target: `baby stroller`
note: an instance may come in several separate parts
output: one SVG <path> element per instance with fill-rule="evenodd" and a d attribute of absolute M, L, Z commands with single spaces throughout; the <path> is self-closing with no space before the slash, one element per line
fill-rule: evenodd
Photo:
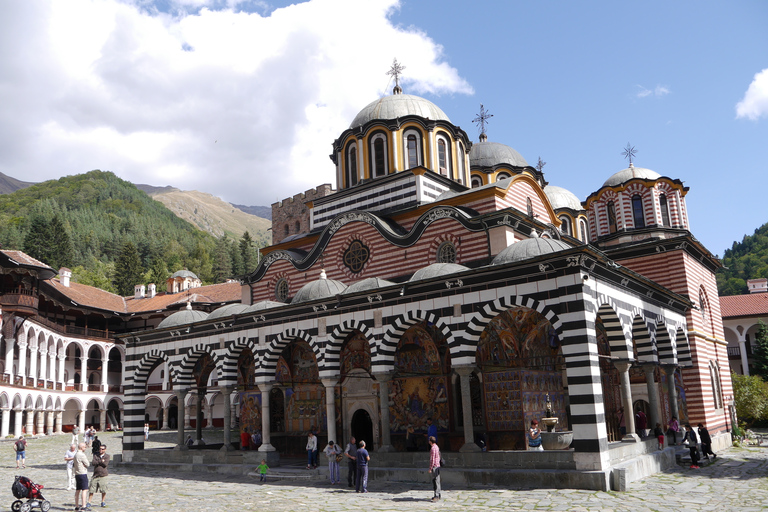
<path fill-rule="evenodd" d="M 48 512 L 51 507 L 51 503 L 43 497 L 41 490 L 44 486 L 40 484 L 35 484 L 29 479 L 23 476 L 16 476 L 12 488 L 13 496 L 18 499 L 12 503 L 11 508 L 13 512 L 29 512 L 33 507 L 38 507 L 44 512 Z M 26 498 L 28 501 L 21 501 Z"/>

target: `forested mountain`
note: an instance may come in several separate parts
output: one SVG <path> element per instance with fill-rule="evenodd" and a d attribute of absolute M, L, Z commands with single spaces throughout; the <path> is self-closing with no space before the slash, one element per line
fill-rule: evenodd
<path fill-rule="evenodd" d="M 0 194 L 6 194 L 11 193 L 17 190 L 28 187 L 35 183 L 21 181 L 6 175 L 0 172 Z"/>
<path fill-rule="evenodd" d="M 732 248 L 725 251 L 722 261 L 726 268 L 717 274 L 717 282 L 720 295 L 732 295 L 749 293 L 746 282 L 749 279 L 768 277 L 768 223 L 755 230 L 754 235 L 744 237 L 741 243 L 734 242 Z"/>
<path fill-rule="evenodd" d="M 82 175 L 70 176 L 33 185 L 10 194 L 0 195 L 0 243 L 4 249 L 20 249 L 58 270 L 62 265 L 72 268 L 74 280 L 126 295 L 133 294 L 133 285 L 152 282 L 162 284 L 171 272 L 186 268 L 197 274 L 205 283 L 220 282 L 234 275 L 241 275 L 255 268 L 258 255 L 253 240 L 247 232 L 238 241 L 226 236 L 218 239 L 179 218 L 162 204 L 154 200 L 131 184 L 110 173 L 96 170 Z M 116 261 L 133 261 L 136 255 L 140 264 L 124 268 L 116 267 Z"/>

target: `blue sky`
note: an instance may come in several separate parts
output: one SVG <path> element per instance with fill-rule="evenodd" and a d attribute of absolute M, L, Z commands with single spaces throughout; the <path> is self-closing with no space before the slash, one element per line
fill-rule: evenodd
<path fill-rule="evenodd" d="M 0 85 L 6 105 L 0 112 L 0 172 L 22 180 L 39 181 L 96 169 L 111 170 L 128 181 L 207 191 L 234 203 L 266 205 L 335 178 L 329 156 L 331 144 L 362 107 L 392 89 L 385 72 L 394 57 L 406 66 L 403 89 L 434 101 L 476 141 L 478 132 L 472 122 L 482 103 L 493 115 L 488 128 L 489 140 L 511 145 L 533 166 L 541 156 L 549 183 L 567 188 L 583 200 L 614 173 L 628 166 L 621 153 L 628 142 L 637 148 L 636 165 L 682 181 L 691 188 L 687 200 L 692 232 L 716 255 L 768 220 L 764 197 L 768 179 L 764 163 L 768 137 L 768 15 L 767 2 L 469 2 L 422 0 L 313 0 L 301 3 L 186 0 L 71 0 L 67 2 L 34 0 L 0 3 Z"/>

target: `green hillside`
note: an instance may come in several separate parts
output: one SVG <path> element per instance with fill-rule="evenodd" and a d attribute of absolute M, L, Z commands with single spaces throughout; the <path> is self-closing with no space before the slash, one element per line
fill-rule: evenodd
<path fill-rule="evenodd" d="M 741 243 L 734 242 L 732 248 L 725 251 L 722 261 L 727 268 L 718 273 L 717 278 L 718 289 L 720 295 L 735 295 L 748 293 L 746 281 L 751 279 L 768 277 L 768 223 L 756 229 L 754 235 L 744 237 Z"/>
<path fill-rule="evenodd" d="M 131 184 L 110 173 L 96 170 L 85 174 L 70 176 L 37 184 L 0 197 L 0 242 L 3 248 L 22 250 L 57 269 L 63 266 L 72 268 L 75 280 L 127 295 L 133 294 L 133 285 L 148 282 L 162 283 L 171 272 L 184 268 L 194 271 L 205 283 L 218 282 L 228 277 L 245 272 L 243 260 L 249 263 L 255 259 L 252 243 L 223 238 L 219 240 L 176 216 L 162 204 L 154 200 Z M 134 251 L 138 257 L 138 265 L 115 269 L 126 262 L 134 260 Z"/>

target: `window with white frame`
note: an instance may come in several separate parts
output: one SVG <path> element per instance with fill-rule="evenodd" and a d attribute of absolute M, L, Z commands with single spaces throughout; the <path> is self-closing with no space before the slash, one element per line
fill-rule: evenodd
<path fill-rule="evenodd" d="M 616 233 L 617 229 L 616 215 L 615 206 L 613 201 L 609 201 L 606 206 L 608 223 L 609 233 Z"/>
<path fill-rule="evenodd" d="M 512 176 L 508 173 L 504 172 L 501 172 L 496 175 L 496 181 L 499 181 L 503 179 L 507 179 L 511 177 Z"/>
<path fill-rule="evenodd" d="M 441 134 L 437 136 L 438 171 L 442 175 L 453 179 L 453 174 L 451 166 L 451 162 L 450 141 L 443 135 Z"/>
<path fill-rule="evenodd" d="M 463 143 L 459 142 L 458 145 L 458 152 L 457 156 L 458 168 L 458 179 L 459 183 L 464 183 L 465 177 L 465 156 Z"/>
<path fill-rule="evenodd" d="M 634 228 L 641 228 L 645 227 L 645 223 L 643 207 L 643 202 L 642 197 L 638 194 L 632 195 L 632 208 L 634 224 Z"/>
<path fill-rule="evenodd" d="M 561 228 L 560 228 L 562 233 L 568 235 L 572 235 L 570 219 L 566 216 L 562 216 L 560 217 L 561 223 Z"/>
<path fill-rule="evenodd" d="M 580 231 L 581 239 L 582 242 L 587 243 L 589 242 L 588 237 L 587 225 L 585 221 L 582 219 L 580 220 L 579 221 L 579 227 Z"/>
<path fill-rule="evenodd" d="M 410 169 L 419 166 L 423 164 L 422 153 L 422 137 L 420 131 L 413 129 L 409 129 L 404 134 L 406 150 L 406 169 Z"/>
<path fill-rule="evenodd" d="M 471 188 L 477 188 L 482 186 L 483 184 L 482 179 L 480 176 L 474 175 L 471 178 Z"/>
<path fill-rule="evenodd" d="M 357 148 L 355 142 L 350 142 L 347 146 L 345 162 L 345 170 L 347 187 L 351 187 L 357 184 L 358 180 L 357 155 Z"/>
<path fill-rule="evenodd" d="M 382 133 L 376 133 L 371 139 L 372 171 L 372 177 L 379 177 L 387 175 L 387 163 L 388 159 L 387 152 L 387 137 Z"/>
<path fill-rule="evenodd" d="M 669 207 L 666 195 L 662 193 L 659 197 L 659 201 L 661 213 L 662 221 L 662 226 L 667 227 L 671 226 L 670 218 L 670 214 Z"/>

